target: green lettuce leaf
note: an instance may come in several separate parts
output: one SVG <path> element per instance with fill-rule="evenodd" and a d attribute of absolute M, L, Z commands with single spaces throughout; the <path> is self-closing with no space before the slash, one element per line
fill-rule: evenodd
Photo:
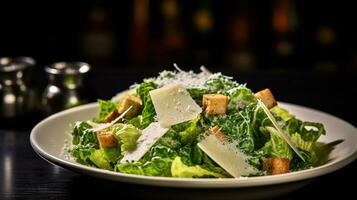
<path fill-rule="evenodd" d="M 299 159 L 295 156 L 291 162 L 291 170 L 299 170 L 304 169 L 321 164 L 323 164 L 326 159 L 328 153 L 326 152 L 330 152 L 332 148 L 328 148 L 330 145 L 317 145 L 317 141 L 320 136 L 325 134 L 326 132 L 322 124 L 313 122 L 303 122 L 292 117 L 287 123 L 286 129 L 290 131 L 291 138 L 296 144 L 298 148 L 300 148 L 305 160 L 305 162 Z M 325 151 L 321 151 L 322 148 Z M 325 152 L 325 153 L 320 152 Z"/>
<path fill-rule="evenodd" d="M 177 149 L 181 148 L 181 142 L 180 142 L 178 137 L 178 133 L 171 128 L 165 134 L 165 135 L 158 140 L 155 145 L 160 145 L 165 146 L 173 150 L 179 150 Z"/>
<path fill-rule="evenodd" d="M 85 165 L 92 165 L 92 163 L 90 159 L 91 154 L 97 149 L 85 147 L 80 145 L 74 145 L 71 150 L 71 154 L 76 160 L 78 162 Z"/>
<path fill-rule="evenodd" d="M 294 115 L 290 114 L 287 110 L 282 108 L 279 106 L 275 106 L 270 110 L 273 114 L 274 115 L 280 117 L 281 119 L 285 121 L 289 121 L 291 119 L 295 117 Z"/>
<path fill-rule="evenodd" d="M 221 130 L 221 132 L 230 138 L 238 142 L 238 148 L 244 153 L 248 154 L 254 151 L 255 147 L 254 134 L 254 130 L 252 126 L 252 116 L 255 110 L 248 109 L 248 107 L 236 112 L 232 112 L 225 115 L 206 115 L 204 120 L 207 126 L 210 127 L 218 126 Z"/>
<path fill-rule="evenodd" d="M 117 109 L 117 104 L 113 102 L 109 101 L 111 100 L 105 101 L 107 100 L 98 99 L 99 109 L 99 118 L 94 119 L 93 121 L 98 122 L 103 122 L 104 118 L 110 113 L 116 109 Z"/>
<path fill-rule="evenodd" d="M 209 90 L 197 88 L 188 88 L 187 90 L 192 98 L 193 98 L 198 105 L 202 106 L 202 102 L 203 96 L 204 94 L 208 94 L 210 93 Z"/>
<path fill-rule="evenodd" d="M 143 172 L 141 163 L 118 163 L 115 167 L 114 171 L 116 171 L 129 174 L 140 175 L 144 175 L 144 172 Z"/>
<path fill-rule="evenodd" d="M 98 148 L 99 143 L 95 132 L 91 130 L 92 126 L 85 122 L 76 122 L 76 123 L 72 132 L 73 140 L 72 138 L 72 143 L 75 145 L 79 145 L 84 146 L 90 148 Z"/>
<path fill-rule="evenodd" d="M 228 91 L 229 95 L 230 99 L 229 97 L 228 109 L 234 111 L 234 112 L 238 110 L 239 109 L 243 108 L 252 103 L 256 103 L 257 101 L 256 97 L 255 97 L 253 92 L 249 89 L 245 87 L 236 87 L 238 88 L 234 88 Z"/>
<path fill-rule="evenodd" d="M 225 177 L 233 177 L 222 168 L 211 159 L 207 154 L 203 153 L 202 156 L 202 163 L 201 167 L 210 171 L 223 175 Z"/>
<path fill-rule="evenodd" d="M 198 135 L 203 131 L 201 127 L 199 126 L 198 121 L 200 120 L 200 116 L 199 114 L 196 118 L 189 123 L 187 128 L 179 133 L 179 135 L 181 143 L 185 145 L 190 144 L 197 140 Z"/>
<path fill-rule="evenodd" d="M 326 132 L 323 125 L 321 123 L 311 122 L 303 122 L 301 126 L 300 125 L 300 129 L 298 132 L 301 136 L 301 138 L 305 141 L 309 141 L 315 143 L 321 135 L 325 135 L 326 133 Z"/>
<path fill-rule="evenodd" d="M 311 152 L 316 142 L 319 138 L 322 135 L 326 134 L 326 132 L 322 124 L 321 123 L 311 122 L 302 122 L 302 121 L 295 118 L 292 118 L 287 121 L 285 127 L 284 125 L 284 130 L 290 133 L 292 139 L 297 145 L 300 149 Z"/>
<path fill-rule="evenodd" d="M 290 163 L 290 170 L 293 171 L 299 170 L 306 169 L 310 167 L 314 166 L 314 165 L 318 160 L 318 158 L 315 152 L 316 151 L 307 152 L 309 151 L 300 150 L 300 152 L 303 157 L 305 161 L 303 161 L 298 155 L 294 153 L 293 157 Z"/>
<path fill-rule="evenodd" d="M 171 175 L 170 167 L 171 167 L 172 160 L 171 158 L 159 157 L 153 157 L 152 159 L 144 164 L 142 168 L 145 176 L 163 176 L 170 177 Z"/>
<path fill-rule="evenodd" d="M 94 149 L 89 157 L 89 158 L 95 166 L 102 169 L 113 170 L 113 168 L 110 164 L 109 160 L 106 159 L 105 153 L 103 149 Z"/>
<path fill-rule="evenodd" d="M 120 142 L 121 146 L 121 151 L 123 152 L 127 151 L 131 151 L 135 149 L 137 144 L 137 140 L 141 134 L 141 130 L 132 125 L 128 124 L 123 124 L 119 123 L 114 125 L 113 125 L 111 129 L 112 133 L 116 139 Z"/>
<path fill-rule="evenodd" d="M 173 160 L 171 167 L 171 173 L 172 177 L 190 178 L 209 177 L 221 178 L 225 177 L 224 175 L 214 172 L 208 170 L 203 168 L 198 165 L 192 166 L 188 166 L 184 164 L 179 156 Z"/>
<path fill-rule="evenodd" d="M 224 76 L 220 74 L 216 75 L 218 76 L 211 77 L 209 80 L 208 79 L 204 85 L 210 93 L 219 93 L 223 94 L 228 95 L 228 90 L 238 87 L 239 87 L 239 84 L 234 81 L 229 77 Z"/>
<path fill-rule="evenodd" d="M 154 121 L 154 118 L 156 114 L 154 106 L 152 102 L 151 97 L 149 93 L 152 89 L 153 90 L 157 88 L 157 86 L 154 82 L 150 81 L 151 82 L 144 82 L 140 84 L 137 88 L 137 93 L 140 97 L 143 103 L 143 109 L 140 118 L 141 122 L 140 125 L 140 129 L 144 129 L 145 128 L 151 123 Z"/>
<path fill-rule="evenodd" d="M 142 115 L 139 115 L 126 121 L 127 124 L 130 124 L 140 129 L 142 128 Z"/>
<path fill-rule="evenodd" d="M 159 144 L 155 144 L 139 161 L 132 163 L 118 163 L 115 168 L 118 171 L 125 173 L 131 173 L 148 176 L 166 176 L 171 177 L 171 164 L 174 157 L 176 157 L 176 152 L 173 150 L 165 146 Z"/>
<path fill-rule="evenodd" d="M 103 151 L 104 149 L 104 154 L 107 160 L 111 162 L 109 163 L 117 163 L 122 157 L 120 148 L 116 147 L 112 147 L 108 148 L 104 148 Z"/>
<path fill-rule="evenodd" d="M 272 127 L 265 127 L 265 128 L 270 134 L 270 139 L 261 150 L 264 151 L 266 156 L 271 157 L 288 158 L 290 161 L 293 157 L 293 153 L 290 147 L 286 141 L 281 137 L 276 129 Z"/>

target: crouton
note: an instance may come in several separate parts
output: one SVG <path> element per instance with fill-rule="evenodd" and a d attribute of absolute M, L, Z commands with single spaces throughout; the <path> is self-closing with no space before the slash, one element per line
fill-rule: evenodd
<path fill-rule="evenodd" d="M 119 114 L 117 109 L 115 109 L 115 110 L 111 112 L 107 115 L 105 116 L 104 121 L 104 122 L 108 123 L 112 121 L 118 117 L 119 117 Z"/>
<path fill-rule="evenodd" d="M 97 136 L 99 143 L 100 148 L 104 148 L 115 147 L 118 145 L 118 142 L 115 137 L 111 134 L 109 134 L 104 132 L 100 132 L 96 134 L 98 135 Z"/>
<path fill-rule="evenodd" d="M 219 127 L 217 126 L 213 126 L 215 127 L 210 127 L 209 130 L 209 132 L 213 134 L 221 141 L 225 140 L 225 137 L 223 133 L 221 132 Z"/>
<path fill-rule="evenodd" d="M 214 115 L 216 114 L 221 115 L 225 114 L 227 109 L 228 97 L 224 95 L 220 94 L 204 94 L 203 97 L 203 108 L 206 112 L 206 113 L 210 115 Z"/>
<path fill-rule="evenodd" d="M 287 173 L 289 172 L 289 167 L 290 163 L 289 159 L 285 158 L 280 158 L 274 157 L 276 158 L 271 158 L 271 174 L 273 175 Z"/>
<path fill-rule="evenodd" d="M 256 93 L 255 92 L 255 97 L 261 100 L 262 100 L 262 101 L 268 109 L 270 109 L 277 105 L 277 103 L 271 91 L 269 91 L 271 90 L 267 88 L 265 89 L 260 91 Z"/>
<path fill-rule="evenodd" d="M 135 96 L 131 95 L 128 95 L 124 97 L 120 103 L 120 105 L 118 109 L 118 113 L 120 114 L 124 112 L 131 106 L 133 107 L 127 112 L 126 117 L 126 118 L 130 118 L 128 119 L 135 117 L 140 111 L 142 107 L 142 104 L 141 99 Z"/>

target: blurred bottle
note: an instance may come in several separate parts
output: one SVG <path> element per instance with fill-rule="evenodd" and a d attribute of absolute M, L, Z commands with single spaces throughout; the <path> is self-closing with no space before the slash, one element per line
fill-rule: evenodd
<path fill-rule="evenodd" d="M 253 52 L 253 48 L 252 39 L 254 36 L 254 25 L 255 21 L 254 14 L 255 13 L 254 6 L 252 6 L 251 2 L 243 1 L 245 2 L 237 2 L 232 6 L 233 10 L 233 14 L 229 18 L 227 29 L 228 41 L 228 48 L 227 57 L 228 65 L 232 66 L 236 69 L 244 71 L 251 70 L 255 68 L 255 56 Z"/>
<path fill-rule="evenodd" d="M 87 90 L 83 83 L 84 75 L 90 70 L 90 66 L 86 63 L 80 62 L 58 62 L 45 67 L 49 82 L 42 95 L 42 110 L 45 115 L 47 115 L 69 108 L 89 102 L 88 101 L 89 95 Z"/>
<path fill-rule="evenodd" d="M 193 22 L 193 47 L 192 47 L 195 63 L 196 65 L 200 65 L 204 64 L 205 65 L 210 64 L 214 62 L 214 57 L 211 56 L 215 48 L 216 43 L 213 37 L 214 27 L 213 4 L 211 0 L 199 0 L 197 7 L 194 11 L 193 14 L 192 24 Z"/>
<path fill-rule="evenodd" d="M 320 25 L 316 30 L 315 35 L 315 39 L 316 49 L 314 53 L 315 60 L 314 61 L 314 69 L 321 71 L 333 71 L 337 69 L 336 60 L 336 54 L 337 56 L 336 47 L 335 41 L 336 39 L 335 31 L 331 26 L 325 25 Z"/>
<path fill-rule="evenodd" d="M 187 39 L 184 31 L 184 27 L 181 20 L 184 14 L 182 9 L 176 0 L 163 0 L 160 6 L 162 17 L 160 20 L 162 21 L 162 30 L 160 34 L 160 37 L 156 43 L 158 43 L 154 46 L 155 58 L 155 62 L 159 64 L 166 64 L 170 63 L 175 62 L 181 63 L 183 60 L 186 53 L 187 43 Z"/>
<path fill-rule="evenodd" d="M 84 59 L 96 64 L 101 65 L 110 64 L 109 61 L 113 59 L 114 54 L 115 42 L 115 37 L 113 33 L 112 27 L 110 27 L 110 24 L 107 11 L 102 7 L 97 6 L 93 6 L 89 13 L 88 20 L 88 25 L 84 30 L 82 34 L 81 49 L 82 55 Z"/>
<path fill-rule="evenodd" d="M 148 59 L 149 37 L 148 20 L 149 22 L 149 0 L 134 0 L 133 19 L 131 34 L 131 55 L 132 63 L 137 64 L 145 63 Z"/>
<path fill-rule="evenodd" d="M 35 66 L 35 60 L 29 57 L 16 57 L 12 58 L 8 57 L 2 57 L 0 60 L 0 100 L 1 98 L 0 107 L 0 118 L 20 118 L 32 114 L 37 111 L 39 107 L 37 99 L 36 90 L 28 86 L 31 76 L 32 67 Z"/>
<path fill-rule="evenodd" d="M 273 6 L 272 20 L 273 38 L 273 43 L 272 50 L 273 48 L 272 61 L 273 67 L 282 69 L 283 68 L 287 68 L 298 67 L 297 64 L 299 63 L 296 56 L 297 52 L 296 36 L 298 25 L 298 20 L 297 11 L 293 0 L 275 0 Z"/>

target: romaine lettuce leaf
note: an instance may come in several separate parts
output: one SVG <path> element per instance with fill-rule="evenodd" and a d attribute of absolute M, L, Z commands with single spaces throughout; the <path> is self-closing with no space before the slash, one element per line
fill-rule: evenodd
<path fill-rule="evenodd" d="M 72 136 L 73 136 L 72 142 L 74 145 L 78 145 L 85 146 L 89 148 L 98 148 L 98 140 L 95 132 L 91 130 L 92 126 L 85 122 L 76 122 L 76 123 L 72 132 Z"/>
<path fill-rule="evenodd" d="M 238 87 L 239 87 L 239 84 L 234 81 L 230 80 L 233 78 L 224 76 L 221 74 L 216 74 L 218 75 L 214 76 L 207 80 L 205 84 L 204 85 L 210 92 L 211 93 L 219 93 L 223 94 L 228 95 L 228 90 Z"/>
<path fill-rule="evenodd" d="M 97 149 L 85 147 L 80 145 L 74 145 L 71 150 L 71 154 L 76 160 L 78 162 L 82 164 L 89 165 L 93 164 L 92 163 L 89 158 L 90 158 L 91 154 Z"/>
<path fill-rule="evenodd" d="M 224 175 L 214 172 L 208 170 L 203 168 L 198 165 L 192 166 L 188 166 L 183 163 L 181 159 L 181 157 L 177 156 L 173 161 L 171 167 L 171 173 L 172 177 L 190 178 L 209 177 L 221 178 L 225 177 Z"/>
<path fill-rule="evenodd" d="M 302 121 L 295 118 L 291 118 L 291 119 L 287 121 L 285 127 L 284 125 L 284 129 L 290 133 L 292 139 L 300 149 L 311 152 L 313 147 L 320 136 L 325 134 L 326 132 L 322 124 L 321 123 L 309 122 L 302 122 Z"/>
<path fill-rule="evenodd" d="M 323 125 L 321 123 L 311 122 L 303 122 L 301 126 L 300 125 L 300 129 L 298 132 L 301 136 L 301 138 L 305 141 L 309 141 L 315 143 L 321 135 L 325 135 L 326 133 L 326 132 Z"/>
<path fill-rule="evenodd" d="M 207 154 L 203 153 L 202 156 L 202 165 L 199 165 L 203 168 L 213 172 L 218 173 L 224 176 L 225 177 L 232 177 L 232 176 L 212 160 Z"/>
<path fill-rule="evenodd" d="M 282 108 L 279 106 L 274 106 L 270 111 L 276 116 L 280 117 L 281 119 L 285 121 L 289 121 L 290 119 L 294 118 L 294 115 L 290 114 L 287 110 Z"/>
<path fill-rule="evenodd" d="M 275 106 L 271 111 L 277 116 L 281 118 L 285 123 L 283 127 L 284 130 L 288 132 L 291 136 L 293 141 L 296 143 L 299 148 L 306 151 L 310 151 L 315 143 L 321 135 L 325 135 L 326 133 L 324 127 L 321 123 L 313 122 L 303 122 L 292 115 L 286 110 L 277 106 Z"/>
<path fill-rule="evenodd" d="M 112 165 L 111 167 L 110 162 L 105 155 L 105 153 L 103 149 L 86 148 L 82 146 L 75 146 L 72 150 L 72 156 L 74 156 L 78 162 L 88 165 L 93 165 L 97 167 L 102 169 L 113 170 Z"/>
<path fill-rule="evenodd" d="M 94 149 L 96 150 L 92 150 L 92 152 L 89 158 L 95 166 L 102 169 L 113 170 L 113 168 L 110 164 L 109 159 L 108 161 L 105 155 L 104 149 Z"/>
<path fill-rule="evenodd" d="M 200 119 L 200 115 L 198 115 L 195 119 L 191 120 L 191 121 L 188 125 L 188 127 L 184 130 L 180 132 L 179 131 L 179 135 L 181 143 L 185 145 L 190 144 L 195 141 L 196 141 L 199 134 L 202 133 L 203 130 L 202 129 L 199 125 L 198 122 Z"/>
<path fill-rule="evenodd" d="M 221 129 L 221 132 L 230 138 L 238 142 L 238 147 L 242 152 L 247 154 L 251 153 L 255 149 L 254 138 L 253 134 L 254 132 L 250 115 L 254 114 L 251 110 L 244 109 L 243 110 L 235 112 L 228 113 L 227 115 L 205 115 L 206 119 L 204 120 L 208 126 L 208 127 L 212 127 L 217 126 Z"/>
<path fill-rule="evenodd" d="M 141 121 L 140 125 L 140 129 L 143 129 L 147 127 L 150 123 L 154 121 L 154 118 L 156 114 L 154 106 L 152 102 L 151 97 L 149 93 L 152 89 L 153 90 L 157 88 L 157 86 L 154 82 L 150 81 L 148 82 L 144 82 L 140 84 L 137 88 L 137 93 L 140 97 L 143 103 L 143 108 L 140 119 Z"/>
<path fill-rule="evenodd" d="M 131 173 L 148 176 L 171 176 L 170 170 L 172 161 L 175 156 L 176 158 L 176 152 L 169 148 L 165 146 L 157 144 L 151 148 L 138 162 L 130 163 L 118 163 L 115 168 L 118 171 L 125 173 Z"/>
<path fill-rule="evenodd" d="M 171 168 L 172 158 L 154 157 L 152 159 L 144 164 L 142 168 L 145 176 L 163 176 L 170 177 L 171 175 L 170 166 Z"/>
<path fill-rule="evenodd" d="M 110 113 L 116 109 L 117 109 L 117 104 L 113 102 L 109 101 L 111 100 L 105 101 L 107 100 L 98 99 L 99 109 L 99 118 L 94 119 L 95 122 L 102 122 L 105 117 L 106 116 Z"/>
<path fill-rule="evenodd" d="M 112 133 L 116 139 L 120 142 L 121 150 L 123 152 L 127 151 L 131 151 L 135 149 L 137 144 L 137 140 L 141 134 L 141 130 L 140 130 L 134 126 L 129 124 L 123 124 L 119 123 L 114 125 L 113 125 L 111 129 Z"/>
<path fill-rule="evenodd" d="M 286 141 L 282 138 L 280 136 L 276 129 L 272 127 L 265 127 L 265 128 L 270 134 L 270 139 L 261 150 L 264 151 L 267 156 L 270 157 L 288 158 L 290 161 L 293 157 L 293 153 L 290 147 Z"/>
<path fill-rule="evenodd" d="M 188 88 L 187 90 L 192 98 L 193 98 L 198 105 L 202 106 L 202 102 L 203 96 L 204 94 L 208 94 L 210 93 L 209 91 L 205 89 L 195 88 Z"/>
<path fill-rule="evenodd" d="M 129 174 L 140 175 L 144 175 L 144 172 L 143 172 L 141 163 L 137 163 L 139 162 L 135 163 L 119 163 L 115 166 L 114 171 L 116 171 Z"/>
<path fill-rule="evenodd" d="M 174 129 L 169 129 L 165 134 L 165 135 L 158 140 L 155 145 L 160 145 L 165 146 L 173 150 L 178 150 L 181 146 L 181 144 L 178 138 L 178 133 L 173 130 Z"/>
<path fill-rule="evenodd" d="M 104 148 L 103 151 L 104 149 L 104 154 L 107 160 L 114 164 L 118 162 L 122 157 L 120 148 L 116 147 L 111 147 L 109 148 Z"/>
<path fill-rule="evenodd" d="M 228 91 L 229 95 L 229 98 L 228 109 L 233 111 L 235 112 L 239 109 L 241 109 L 252 103 L 256 103 L 257 101 L 256 97 L 255 97 L 253 92 L 249 89 L 245 87 L 237 87 Z"/>

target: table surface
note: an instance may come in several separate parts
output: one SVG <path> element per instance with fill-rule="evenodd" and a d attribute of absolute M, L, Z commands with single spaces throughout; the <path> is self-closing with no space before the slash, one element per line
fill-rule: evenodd
<path fill-rule="evenodd" d="M 31 128 L 43 118 L 39 115 L 34 115 L 28 119 L 3 120 L 0 124 L 0 199 L 69 199 L 98 196 L 102 197 L 107 194 L 118 197 L 130 197 L 130 199 L 236 199 L 236 193 L 238 189 L 188 189 L 153 187 L 109 181 L 78 174 L 48 163 L 42 159 L 32 150 L 29 140 Z M 356 87 L 357 73 L 313 73 L 296 72 L 292 73 L 276 72 L 258 72 L 254 73 L 244 73 L 234 77 L 241 82 L 247 82 L 249 87 L 255 91 L 267 87 L 271 88 L 278 100 L 312 107 L 330 113 L 348 121 L 355 126 L 357 121 L 354 115 L 357 110 L 355 106 L 343 106 L 352 104 L 351 99 L 357 95 Z M 342 199 L 346 199 L 354 195 L 355 184 L 352 184 L 356 177 L 356 160 L 349 165 L 338 171 L 319 177 L 307 186 L 279 198 L 284 199 L 305 199 L 312 196 L 327 197 L 337 196 Z M 126 88 L 134 82 L 139 82 L 142 78 L 152 74 L 135 74 L 131 73 L 123 74 L 118 71 L 98 71 L 89 76 L 88 86 L 91 90 L 91 97 L 109 98 L 116 93 Z"/>

